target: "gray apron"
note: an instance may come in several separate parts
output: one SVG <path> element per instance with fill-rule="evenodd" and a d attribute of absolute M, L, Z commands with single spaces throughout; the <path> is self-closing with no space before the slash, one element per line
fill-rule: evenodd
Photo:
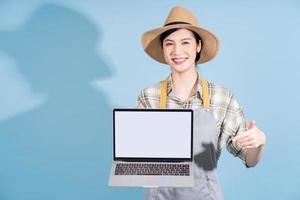
<path fill-rule="evenodd" d="M 216 122 L 211 110 L 209 110 L 208 91 L 207 83 L 205 80 L 201 80 L 202 90 L 203 107 L 194 110 L 194 131 L 193 135 L 194 141 L 194 170 L 195 186 L 192 188 L 156 188 L 146 189 L 145 196 L 145 200 L 218 200 L 223 199 L 222 194 L 217 175 L 217 164 L 216 151 L 219 134 Z M 160 108 L 166 108 L 166 81 L 164 80 L 161 91 Z"/>

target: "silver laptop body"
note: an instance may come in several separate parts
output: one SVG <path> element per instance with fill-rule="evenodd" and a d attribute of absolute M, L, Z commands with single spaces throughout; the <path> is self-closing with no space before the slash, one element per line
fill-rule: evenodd
<path fill-rule="evenodd" d="M 180 109 L 113 109 L 113 160 L 111 172 L 108 185 L 116 187 L 194 187 L 193 166 L 193 111 Z"/>

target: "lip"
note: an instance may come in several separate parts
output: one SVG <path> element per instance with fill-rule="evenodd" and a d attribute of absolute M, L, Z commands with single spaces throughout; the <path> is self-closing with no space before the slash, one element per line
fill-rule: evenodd
<path fill-rule="evenodd" d="M 177 64 L 178 65 L 183 63 L 189 58 L 172 58 L 171 61 L 172 59 L 173 63 Z"/>

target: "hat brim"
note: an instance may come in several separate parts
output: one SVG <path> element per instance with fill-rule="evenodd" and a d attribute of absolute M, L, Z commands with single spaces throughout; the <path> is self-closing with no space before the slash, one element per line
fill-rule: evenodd
<path fill-rule="evenodd" d="M 163 50 L 161 46 L 160 40 L 160 36 L 162 33 L 171 29 L 180 28 L 184 28 L 195 32 L 201 37 L 202 41 L 201 53 L 200 58 L 195 64 L 199 64 L 207 62 L 215 57 L 218 51 L 219 46 L 219 42 L 217 37 L 213 34 L 207 30 L 200 27 L 187 24 L 173 24 L 175 25 L 171 25 L 153 29 L 144 33 L 141 40 L 142 45 L 146 53 L 155 60 L 166 65 L 167 63 L 164 58 L 164 55 Z"/>

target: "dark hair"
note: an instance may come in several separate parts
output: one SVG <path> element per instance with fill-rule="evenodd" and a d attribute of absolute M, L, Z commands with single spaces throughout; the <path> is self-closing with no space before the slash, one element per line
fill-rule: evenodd
<path fill-rule="evenodd" d="M 173 28 L 175 29 L 171 29 L 164 32 L 160 35 L 160 40 L 161 46 L 163 49 L 163 43 L 164 39 L 174 32 L 180 29 L 178 28 Z M 202 39 L 196 32 L 195 32 L 191 30 L 190 30 L 193 34 L 197 44 L 198 46 L 199 42 L 200 40 L 203 44 Z M 202 47 L 199 53 L 197 51 L 196 59 L 195 57 L 195 62 L 197 62 L 200 58 Z"/>

